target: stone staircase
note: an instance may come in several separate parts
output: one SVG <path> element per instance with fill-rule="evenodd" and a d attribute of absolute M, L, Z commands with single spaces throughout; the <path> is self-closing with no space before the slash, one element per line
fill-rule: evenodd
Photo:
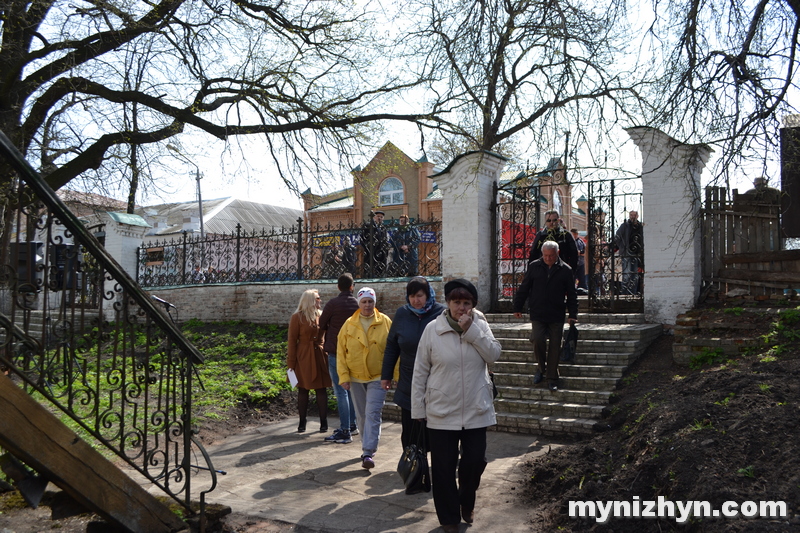
<path fill-rule="evenodd" d="M 538 385 L 533 384 L 536 366 L 529 338 L 532 326 L 527 318 L 517 319 L 511 314 L 491 314 L 487 316 L 495 336 L 503 345 L 501 360 L 491 366 L 499 394 L 495 401 L 497 424 L 494 429 L 501 431 L 574 438 L 591 434 L 620 379 L 626 370 L 662 332 L 661 324 L 645 324 L 643 314 L 598 314 L 580 313 L 578 317 L 579 337 L 575 362 L 559 364 L 560 386 L 558 392 L 550 392 L 543 381 Z M 399 408 L 392 403 L 390 392 L 384 412 L 385 419 L 399 420 Z"/>

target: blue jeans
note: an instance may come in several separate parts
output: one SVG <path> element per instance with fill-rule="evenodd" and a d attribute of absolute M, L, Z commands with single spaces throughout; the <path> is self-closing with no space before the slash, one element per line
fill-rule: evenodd
<path fill-rule="evenodd" d="M 381 433 L 382 415 L 386 392 L 381 385 L 380 379 L 366 383 L 350 382 L 350 391 L 355 408 L 362 441 L 362 456 L 372 456 L 376 453 Z"/>
<path fill-rule="evenodd" d="M 356 425 L 356 416 L 354 406 L 349 393 L 339 385 L 339 381 L 337 367 L 337 360 L 335 354 L 328 354 L 328 368 L 333 383 L 333 387 L 337 403 L 337 409 L 339 414 L 340 424 L 340 429 L 349 431 L 352 427 Z"/>

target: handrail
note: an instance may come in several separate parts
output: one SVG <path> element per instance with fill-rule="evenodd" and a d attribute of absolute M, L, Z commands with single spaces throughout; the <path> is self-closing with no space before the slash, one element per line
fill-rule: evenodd
<path fill-rule="evenodd" d="M 29 164 L 4 133 L 0 131 L 0 155 L 19 176 L 19 183 L 13 180 L 7 208 L 16 215 L 16 243 L 9 238 L 0 241 L 0 290 L 12 295 L 0 301 L 0 363 L 21 380 L 23 388 L 35 390 L 123 460 L 191 512 L 192 471 L 198 469 L 188 458 L 198 450 L 211 472 L 211 486 L 200 492 L 201 501 L 216 485 L 215 472 L 207 453 L 192 435 L 192 381 L 195 365 L 204 361 L 203 355 L 125 270 Z M 20 240 L 24 222 L 36 227 L 37 237 L 47 242 Z M 30 259 L 41 245 L 43 265 Z M 41 320 L 41 333 L 35 332 L 36 318 Z M 26 264 L 20 267 L 24 249 Z"/>
<path fill-rule="evenodd" d="M 123 287 L 158 325 L 169 332 L 183 351 L 192 355 L 193 363 L 203 363 L 204 357 L 185 337 L 175 324 L 168 320 L 155 305 L 144 290 L 139 286 L 86 228 L 30 165 L 24 157 L 13 145 L 6 135 L 0 130 L 0 151 L 19 174 L 27 178 L 25 182 L 46 205 L 58 213 L 61 223 L 74 235 L 78 237 L 82 244 L 91 254 L 99 259 L 104 267 Z"/>

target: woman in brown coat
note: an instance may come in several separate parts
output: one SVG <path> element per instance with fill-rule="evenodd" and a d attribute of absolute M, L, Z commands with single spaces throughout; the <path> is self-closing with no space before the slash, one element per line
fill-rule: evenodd
<path fill-rule="evenodd" d="M 326 357 L 323 351 L 323 336 L 320 332 L 318 322 L 320 313 L 321 301 L 317 291 L 312 289 L 304 292 L 301 297 L 297 308 L 291 317 L 289 326 L 287 367 L 295 372 L 297 378 L 299 422 L 298 432 L 305 432 L 310 388 L 315 390 L 320 419 L 320 433 L 327 432 L 327 388 L 332 386 Z"/>

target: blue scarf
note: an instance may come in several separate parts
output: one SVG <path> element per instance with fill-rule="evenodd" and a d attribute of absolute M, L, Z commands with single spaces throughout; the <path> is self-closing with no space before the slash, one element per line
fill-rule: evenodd
<path fill-rule="evenodd" d="M 427 313 L 434 305 L 436 303 L 435 298 L 435 292 L 433 286 L 429 284 L 429 295 L 427 300 L 423 308 L 419 309 L 414 308 L 409 302 L 409 298 L 407 294 L 406 299 L 407 303 L 405 307 L 414 313 L 418 315 L 423 315 Z"/>

